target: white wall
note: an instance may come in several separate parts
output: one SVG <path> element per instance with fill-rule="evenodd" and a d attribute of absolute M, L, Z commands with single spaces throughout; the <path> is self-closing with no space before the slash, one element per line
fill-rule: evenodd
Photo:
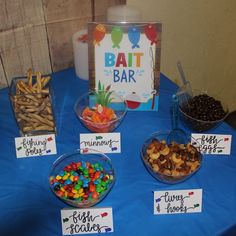
<path fill-rule="evenodd" d="M 223 96 L 222 100 L 228 104 L 230 110 L 236 110 L 236 0 L 147 0 L 143 1 L 139 0 L 127 0 L 127 5 L 137 6 L 141 10 L 143 20 L 157 20 L 163 23 L 162 41 L 161 72 L 177 83 L 181 84 L 180 78 L 176 64 L 177 60 L 181 60 L 186 76 L 190 81 L 193 87 L 202 89 L 206 89 L 211 93 Z"/>

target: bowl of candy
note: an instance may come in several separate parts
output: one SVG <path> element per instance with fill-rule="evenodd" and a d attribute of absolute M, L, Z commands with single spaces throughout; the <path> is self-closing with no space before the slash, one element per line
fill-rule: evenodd
<path fill-rule="evenodd" d="M 227 116 L 229 112 L 228 107 L 224 104 L 219 96 L 213 95 L 208 94 L 207 91 L 192 89 L 191 96 L 184 91 L 181 87 L 177 93 L 177 95 L 179 98 L 179 103 L 180 119 L 191 129 L 198 132 L 203 132 L 211 129 L 217 126 L 223 122 Z"/>
<path fill-rule="evenodd" d="M 154 133 L 147 139 L 145 141 L 141 149 L 141 157 L 144 164 L 149 173 L 156 179 L 161 182 L 168 184 L 175 184 L 186 180 L 195 174 L 200 168 L 202 164 L 202 156 L 199 150 L 197 143 L 191 144 L 191 139 L 187 135 L 185 141 L 179 143 L 177 139 L 175 142 L 172 135 L 171 141 L 169 138 L 172 131 L 160 131 L 155 133 Z"/>
<path fill-rule="evenodd" d="M 127 111 L 127 105 L 124 99 L 115 92 L 113 91 L 109 91 L 109 87 L 108 89 L 90 91 L 78 98 L 75 104 L 74 109 L 77 116 L 81 123 L 88 129 L 93 132 L 99 133 L 112 132 L 120 124 L 124 117 Z"/>
<path fill-rule="evenodd" d="M 88 149 L 82 149 L 71 152 L 64 154 L 57 159 L 53 164 L 49 176 L 49 180 L 50 188 L 55 195 L 61 200 L 69 205 L 80 208 L 87 208 L 99 203 L 105 198 L 110 191 L 114 184 L 115 180 L 115 173 L 110 159 L 105 154 L 98 152 L 95 153 L 94 150 Z"/>

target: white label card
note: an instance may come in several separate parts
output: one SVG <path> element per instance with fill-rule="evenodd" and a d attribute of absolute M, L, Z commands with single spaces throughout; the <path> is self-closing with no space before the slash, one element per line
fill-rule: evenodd
<path fill-rule="evenodd" d="M 189 190 L 184 190 L 162 191 L 154 191 L 154 214 L 158 215 L 163 214 L 193 213 L 200 212 L 202 211 L 202 189 L 191 189 Z"/>
<path fill-rule="evenodd" d="M 50 135 L 28 136 L 30 137 L 17 137 L 15 138 L 15 142 L 16 154 L 17 158 L 27 157 L 38 156 L 50 155 L 55 154 L 57 153 L 56 148 L 55 136 L 54 134 L 50 134 Z"/>
<path fill-rule="evenodd" d="M 90 149 L 95 150 L 92 152 L 97 152 L 95 151 L 106 153 L 119 153 L 121 152 L 120 137 L 120 133 L 83 133 L 85 134 L 80 134 L 80 149 Z"/>
<path fill-rule="evenodd" d="M 231 149 L 231 145 L 232 135 L 211 134 L 194 133 L 193 133 L 191 137 L 191 142 L 192 144 L 200 147 L 200 152 L 204 154 L 226 155 L 230 155 Z"/>
<path fill-rule="evenodd" d="M 76 209 L 62 209 L 61 212 L 61 218 L 63 236 L 64 235 L 89 234 L 96 233 L 107 233 L 112 232 L 114 231 L 113 226 L 113 219 L 112 208 L 108 207 L 110 208 L 98 208 Z"/>

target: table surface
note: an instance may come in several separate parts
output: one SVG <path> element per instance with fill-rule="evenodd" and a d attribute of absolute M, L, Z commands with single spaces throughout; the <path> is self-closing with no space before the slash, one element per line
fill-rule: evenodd
<path fill-rule="evenodd" d="M 158 112 L 128 111 L 123 121 L 116 131 L 121 133 L 121 143 L 122 153 L 108 154 L 111 159 L 115 169 L 117 178 L 114 187 L 105 199 L 95 207 L 113 207 L 114 232 L 109 235 L 125 236 L 132 235 L 140 236 L 165 235 L 236 235 L 236 138 L 236 132 L 224 122 L 210 133 L 221 134 L 232 134 L 232 147 L 230 156 L 205 155 L 203 162 L 203 166 L 193 177 L 182 183 L 171 185 L 161 183 L 154 179 L 146 170 L 140 158 L 140 150 L 144 140 L 156 131 L 170 129 L 171 124 L 170 115 L 171 96 L 177 89 L 176 85 L 163 75 L 161 75 L 160 90 L 160 103 Z M 52 74 L 52 83 L 55 100 L 55 110 L 58 133 L 56 137 L 57 155 L 16 159 L 14 139 L 19 136 L 18 131 L 9 100 L 7 88 L 0 90 L 0 178 L 1 182 L 0 201 L 0 235 L 5 236 L 24 235 L 38 236 L 62 235 L 60 216 L 61 209 L 69 206 L 57 199 L 49 189 L 48 176 L 52 164 L 61 154 L 73 151 L 79 147 L 79 133 L 90 133 L 87 129 L 82 126 L 74 114 L 73 107 L 77 97 L 88 90 L 88 82 L 77 78 L 73 68 Z M 203 189 L 202 208 L 202 213 L 153 215 L 153 191 L 192 189 Z M 185 131 L 191 132 L 184 127 L 180 124 Z"/>

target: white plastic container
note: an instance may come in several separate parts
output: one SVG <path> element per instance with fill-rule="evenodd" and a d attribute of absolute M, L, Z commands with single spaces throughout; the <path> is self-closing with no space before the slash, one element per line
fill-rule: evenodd
<path fill-rule="evenodd" d="M 84 80 L 88 80 L 89 76 L 88 67 L 88 45 L 87 41 L 84 41 L 82 40 L 83 36 L 87 35 L 88 33 L 87 29 L 86 29 L 76 32 L 72 37 L 73 44 L 74 62 L 76 74 L 79 78 Z"/>
<path fill-rule="evenodd" d="M 126 5 L 116 5 L 118 6 L 113 6 L 108 8 L 107 11 L 107 21 L 110 22 L 137 22 L 141 21 L 141 14 L 140 10 L 132 6 Z"/>

